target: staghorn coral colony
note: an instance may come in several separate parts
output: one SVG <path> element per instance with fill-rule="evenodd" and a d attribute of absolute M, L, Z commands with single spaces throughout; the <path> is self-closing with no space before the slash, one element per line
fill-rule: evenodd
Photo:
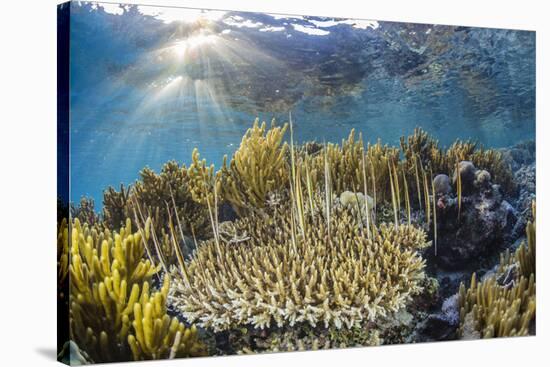
<path fill-rule="evenodd" d="M 185 318 L 204 327 L 219 331 L 242 325 L 262 329 L 272 326 L 283 327 L 306 323 L 313 327 L 320 325 L 339 329 L 365 326 L 370 322 L 404 308 L 414 295 L 419 293 L 424 275 L 424 262 L 417 251 L 429 245 L 422 231 L 406 225 L 373 227 L 369 238 L 360 229 L 354 214 L 344 209 L 334 208 L 330 224 L 334 229 L 330 234 L 322 216 L 307 214 L 306 231 L 293 233 L 293 224 L 287 208 L 283 207 L 263 214 L 261 218 L 239 220 L 234 226 L 236 232 L 251 234 L 237 245 L 226 240 L 210 240 L 201 245 L 188 266 L 189 279 L 176 280 L 172 299 Z"/>
<path fill-rule="evenodd" d="M 506 152 L 483 148 L 471 141 L 457 141 L 446 149 L 420 128 L 394 146 L 381 143 L 365 144 L 361 135 L 352 130 L 342 144 L 310 142 L 295 144 L 292 122 L 269 126 L 256 120 L 231 158 L 225 157 L 218 171 L 194 150 L 189 167 L 174 161 L 166 162 L 158 174 L 146 166 L 134 184 L 104 190 L 103 213 L 96 213 L 93 200 L 85 197 L 58 220 L 58 302 L 69 310 L 69 335 L 64 351 L 72 363 L 109 362 L 244 353 L 317 349 L 442 340 L 530 335 L 535 333 L 535 204 L 520 214 L 514 207 L 526 207 L 522 183 L 517 180 Z"/>

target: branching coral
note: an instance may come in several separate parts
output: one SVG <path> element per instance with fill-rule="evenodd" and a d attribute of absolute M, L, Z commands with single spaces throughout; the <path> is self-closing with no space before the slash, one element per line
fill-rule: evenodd
<path fill-rule="evenodd" d="M 239 148 L 235 153 L 228 166 L 224 163 L 221 172 L 221 194 L 224 199 L 231 203 L 235 210 L 242 215 L 254 208 L 261 208 L 265 206 L 271 192 L 278 189 L 288 181 L 288 168 L 286 160 L 287 145 L 282 142 L 288 126 L 286 124 L 281 127 L 275 126 L 273 121 L 271 127 L 268 131 L 264 121 L 260 126 L 257 118 L 252 128 L 247 131 L 242 140 Z"/>
<path fill-rule="evenodd" d="M 87 224 L 93 225 L 100 222 L 100 217 L 95 211 L 95 203 L 93 198 L 86 197 L 82 197 L 78 205 L 71 203 L 70 208 L 70 212 L 71 218 L 78 218 L 82 222 L 89 223 Z"/>
<path fill-rule="evenodd" d="M 373 198 L 375 207 L 390 202 L 394 205 L 394 218 L 400 221 L 402 205 L 409 213 L 412 204 L 425 208 L 428 223 L 433 212 L 429 197 L 430 172 L 451 174 L 457 164 L 456 159 L 470 159 L 481 169 L 485 168 L 498 177 L 508 177 L 510 173 L 498 153 L 490 150 L 477 149 L 475 144 L 470 142 L 456 142 L 447 150 L 440 149 L 437 141 L 418 128 L 413 135 L 401 140 L 402 160 L 398 148 L 378 143 L 365 146 L 361 135 L 357 140 L 353 129 L 341 145 L 330 143 L 324 146 L 311 144 L 292 148 L 291 153 L 283 140 L 288 125 L 267 127 L 265 122 L 260 125 L 257 120 L 243 138 L 240 146 L 228 164 L 225 158 L 221 169 L 217 171 L 200 158 L 198 150 L 194 150 L 189 168 L 168 161 L 158 175 L 146 167 L 141 173 L 141 180 L 136 183 L 134 193 L 125 192 L 123 187 L 119 193 L 110 187 L 105 195 L 105 218 L 112 226 L 113 218 L 133 218 L 132 197 L 137 198 L 148 214 L 154 217 L 156 223 L 167 223 L 166 210 L 157 206 L 170 201 L 170 191 L 174 192 L 178 216 L 186 219 L 184 231 L 189 235 L 191 226 L 196 233 L 209 233 L 210 215 L 222 202 L 229 202 L 241 217 L 263 208 L 275 197 L 288 197 L 285 187 L 297 177 L 302 181 L 300 186 L 308 188 L 309 195 L 330 183 L 330 192 L 338 195 L 345 191 L 363 192 Z M 328 181 L 324 178 L 328 166 Z"/>
<path fill-rule="evenodd" d="M 110 187 L 104 192 L 104 218 L 110 228 L 118 228 L 126 218 L 131 218 L 134 223 L 137 217 L 142 223 L 148 215 L 154 219 L 155 229 L 159 236 L 162 231 L 168 231 L 169 216 L 175 214 L 186 220 L 182 223 L 183 231 L 190 236 L 194 232 L 198 237 L 208 232 L 209 228 L 208 212 L 206 206 L 193 199 L 194 195 L 192 191 L 192 180 L 185 165 L 180 166 L 174 161 L 169 161 L 163 165 L 158 174 L 146 166 L 140 173 L 140 179 L 131 187 L 125 188 L 122 184 L 119 192 Z M 168 204 L 171 208 L 171 214 L 167 209 Z"/>
<path fill-rule="evenodd" d="M 297 149 L 298 161 L 297 166 L 302 167 L 304 180 L 308 175 L 308 170 L 314 187 L 322 187 L 324 182 L 324 171 L 325 157 L 328 162 L 331 186 L 331 190 L 338 195 L 345 191 L 357 192 L 366 189 L 367 193 L 379 203 L 391 198 L 390 189 L 390 173 L 387 165 L 394 166 L 398 165 L 399 159 L 399 150 L 379 142 L 365 147 L 361 135 L 356 139 L 354 130 L 352 130 L 347 139 L 342 141 L 341 145 L 329 143 L 314 155 L 307 154 L 307 150 Z"/>
<path fill-rule="evenodd" d="M 501 259 L 497 270 L 497 274 L 499 277 L 510 278 L 509 273 L 517 273 L 516 275 L 528 278 L 532 275 L 534 275 L 536 280 L 536 208 L 536 202 L 532 200 L 531 207 L 531 216 L 534 222 L 528 221 L 525 230 L 527 240 L 522 242 L 515 252 L 511 255 L 508 250 L 503 254 L 501 254 Z"/>
<path fill-rule="evenodd" d="M 134 360 L 145 360 L 152 359 L 173 358 L 191 356 L 199 356 L 205 353 L 204 345 L 197 340 L 198 335 L 195 326 L 188 328 L 178 321 L 176 317 L 171 318 L 167 315 L 166 302 L 170 283 L 166 277 L 163 285 L 160 291 L 153 293 L 150 297 L 148 292 L 142 291 L 141 297 L 139 302 L 134 303 L 133 308 L 133 322 L 132 320 L 133 333 L 128 335 L 128 341 Z"/>
<path fill-rule="evenodd" d="M 158 174 L 148 168 L 143 169 L 140 173 L 141 180 L 136 182 L 133 195 L 143 210 L 149 213 L 154 213 L 158 209 L 158 214 L 154 221 L 158 226 L 168 229 L 167 225 L 169 221 L 169 214 L 166 208 L 167 204 L 173 205 L 174 212 L 181 218 L 186 218 L 182 224 L 183 230 L 186 234 L 194 233 L 200 235 L 209 230 L 208 212 L 206 206 L 193 199 L 191 179 L 189 172 L 185 165 L 179 166 L 177 162 L 173 161 L 165 163 Z"/>
<path fill-rule="evenodd" d="M 419 128 L 416 128 L 413 134 L 407 137 L 400 137 L 400 144 L 405 160 L 409 161 L 413 161 L 416 156 L 424 166 L 433 165 L 435 168 L 443 165 L 443 159 L 438 141 L 433 138 L 425 131 Z"/>
<path fill-rule="evenodd" d="M 516 191 L 516 187 L 512 172 L 501 153 L 495 150 L 489 149 L 487 150 L 472 141 L 456 141 L 447 149 L 440 148 L 438 141 L 434 139 L 421 129 L 417 128 L 411 136 L 401 138 L 401 148 L 408 171 L 412 171 L 419 162 L 425 167 L 431 168 L 434 173 L 443 173 L 451 176 L 455 169 L 457 163 L 463 161 L 470 161 L 479 169 L 488 171 L 491 175 L 496 183 L 501 185 L 505 193 L 512 194 Z"/>
<path fill-rule="evenodd" d="M 341 207 L 335 207 L 330 220 L 333 231 L 329 232 L 323 214 L 306 215 L 306 232 L 302 234 L 296 231 L 296 224 L 287 206 L 275 208 L 273 212 L 256 215 L 253 219 L 243 218 L 235 223 L 236 231 L 249 233 L 250 238 L 236 245 L 228 242 L 211 240 L 201 244 L 188 266 L 189 280 L 178 278 L 173 284 L 171 301 L 188 320 L 217 331 L 233 327 L 250 325 L 261 329 L 275 325 L 279 326 L 301 323 L 347 328 L 359 326 L 378 317 L 396 312 L 407 304 L 411 297 L 421 290 L 420 282 L 424 277 L 424 262 L 416 250 L 429 245 L 423 231 L 407 226 L 390 227 L 382 224 L 379 229 L 373 228 L 370 240 L 360 228 L 355 215 L 351 211 Z"/>
<path fill-rule="evenodd" d="M 164 205 L 171 202 L 172 192 L 175 198 L 176 216 L 186 219 L 183 225 L 185 234 L 210 235 L 211 214 L 224 202 L 229 202 L 241 217 L 263 208 L 275 197 L 289 198 L 289 193 L 285 189 L 291 179 L 300 178 L 302 187 L 307 187 L 309 195 L 330 183 L 330 192 L 338 195 L 345 191 L 363 192 L 373 198 L 376 215 L 376 206 L 391 202 L 395 221 L 400 221 L 402 205 L 408 214 L 413 204 L 423 208 L 429 224 L 433 212 L 428 182 L 432 181 L 430 172 L 452 174 L 459 160 L 470 160 L 480 169 L 488 170 L 508 193 L 514 190 L 511 172 L 498 152 L 477 147 L 475 143 L 457 141 L 447 150 L 440 148 L 437 141 L 420 129 L 416 129 L 414 134 L 401 140 L 402 160 L 398 148 L 377 143 L 364 146 L 362 136 L 356 139 L 354 130 L 341 145 L 330 143 L 324 146 L 306 143 L 303 147 L 293 147 L 291 153 L 283 140 L 288 125 L 267 127 L 256 120 L 243 138 L 240 146 L 228 164 L 226 158 L 220 170 L 216 172 L 213 166 L 200 159 L 198 150 L 194 150 L 189 168 L 171 162 L 165 163 L 159 175 L 146 168 L 140 173 L 141 177 L 132 191 L 123 187 L 119 192 L 110 187 L 104 194 L 105 219 L 111 228 L 119 225 L 121 220 L 127 217 L 134 219 L 134 201 L 138 201 L 147 214 L 155 218 L 154 222 L 161 225 L 169 222 Z M 324 178 L 328 166 L 328 181 Z"/>
<path fill-rule="evenodd" d="M 129 207 L 130 199 L 129 195 L 130 193 L 130 187 L 126 187 L 121 183 L 119 191 L 112 187 L 108 187 L 103 193 L 103 215 L 105 223 L 111 228 L 117 228 L 124 225 L 125 218 L 131 218 L 132 213 Z"/>
<path fill-rule="evenodd" d="M 214 196 L 215 188 L 218 193 L 221 188 L 220 171 L 216 172 L 214 170 L 214 165 L 207 166 L 206 160 L 200 160 L 200 155 L 197 148 L 195 148 L 192 153 L 192 163 L 188 169 L 187 173 L 189 180 L 190 191 L 194 200 L 199 203 L 205 206 L 214 205 L 215 198 Z"/>
<path fill-rule="evenodd" d="M 281 127 L 275 126 L 274 120 L 269 130 L 264 122 L 260 125 L 257 118 L 252 128 L 249 129 L 243 137 L 240 146 L 228 164 L 225 156 L 221 170 L 215 171 L 213 165 L 208 165 L 205 159 L 201 160 L 199 152 L 196 148 L 192 154 L 192 163 L 188 169 L 184 169 L 185 179 L 184 187 L 187 187 L 194 201 L 211 212 L 215 211 L 217 206 L 223 202 L 229 202 L 237 213 L 243 216 L 254 210 L 263 208 L 269 199 L 269 195 L 288 181 L 288 172 L 286 160 L 287 145 L 283 143 L 283 138 L 287 128 L 286 124 Z M 201 216 L 208 224 L 208 216 L 202 212 Z"/>
<path fill-rule="evenodd" d="M 324 172 L 324 164 L 325 154 L 330 166 L 330 181 L 332 184 L 332 191 L 339 194 L 345 191 L 357 191 L 358 187 L 362 187 L 362 172 L 361 167 L 364 148 L 362 139 L 355 140 L 355 130 L 351 130 L 347 140 L 343 140 L 341 145 L 329 143 L 325 146 L 323 154 L 317 154 L 309 165 L 311 165 L 312 176 L 315 181 L 323 182 Z"/>
<path fill-rule="evenodd" d="M 536 277 L 536 227 L 535 222 L 528 222 L 526 228 L 527 243 L 522 243 L 516 252 L 515 257 L 519 265 L 519 271 L 521 275 L 527 277 L 532 274 Z M 534 219 L 536 215 L 535 210 L 535 203 L 533 200 L 532 207 L 532 215 Z"/>
<path fill-rule="evenodd" d="M 429 197 L 428 176 L 420 162 L 411 173 L 400 159 L 400 153 L 398 148 L 384 145 L 379 141 L 375 144 L 364 146 L 362 136 L 357 141 L 353 129 L 347 140 L 343 140 L 341 146 L 336 144 L 328 144 L 311 157 L 305 149 L 297 149 L 296 166 L 301 168 L 300 176 L 303 182 L 302 186 L 307 187 L 309 192 L 321 189 L 339 195 L 349 192 L 364 194 L 372 198 L 374 213 L 374 222 L 378 214 L 377 207 L 382 209 L 386 203 L 391 202 L 394 223 L 401 222 L 403 213 L 407 219 L 407 223 L 411 224 L 411 193 L 417 193 L 419 206 L 423 195 L 428 222 L 432 212 Z M 409 184 L 409 181 L 414 181 L 417 185 Z M 370 215 L 364 216 L 370 220 Z"/>
<path fill-rule="evenodd" d="M 104 192 L 104 216 L 108 229 L 98 225 L 92 202 L 82 199 L 79 209 L 73 209 L 75 219 L 70 237 L 66 220 L 58 226 L 58 269 L 60 282 L 70 278 L 70 337 L 96 362 L 167 358 L 200 355 L 206 353 L 194 326 L 188 327 L 166 313 L 168 299 L 187 321 L 215 331 L 240 330 L 260 336 L 254 344 L 258 351 L 307 349 L 378 344 L 389 335 L 389 340 L 404 340 L 400 318 L 412 318 L 413 301 L 427 284 L 420 250 L 430 245 L 425 232 L 411 225 L 411 206 L 417 203 L 429 225 L 433 217 L 434 238 L 437 242 L 436 195 L 452 192 L 448 175 L 459 169 L 460 162 L 470 161 L 485 175 L 479 186 L 494 179 L 508 192 L 514 191 L 511 172 L 498 152 L 480 148 L 474 143 L 457 141 L 447 149 L 440 148 L 437 141 L 418 128 L 412 136 L 401 139 L 401 149 L 380 143 L 365 145 L 353 130 L 341 145 L 308 143 L 294 147 L 293 124 L 268 128 L 257 120 L 243 138 L 234 156 L 217 171 L 194 150 L 190 167 L 167 161 L 159 173 L 145 167 L 133 187 L 109 188 Z M 469 289 L 461 285 L 459 298 L 461 323 L 459 333 L 471 332 L 484 337 L 528 334 L 535 312 L 535 224 L 528 223 L 527 240 L 513 255 L 505 254 L 497 274 L 479 283 L 474 275 Z M 241 217 L 233 222 L 219 223 L 220 204 L 229 203 Z M 165 271 L 161 289 L 152 289 L 152 277 L 158 274 L 157 260 Z M 203 240 L 194 253 L 180 248 L 190 237 Z M 459 204 L 462 196 L 460 173 L 456 181 Z M 294 334 L 293 329 L 311 331 L 307 336 Z M 283 141 L 290 126 L 290 146 Z M 151 239 L 157 252 L 151 253 L 148 246 Z M 401 224 L 406 213 L 409 225 Z M 132 232 L 132 225 L 138 225 L 140 231 Z M 433 172 L 441 174 L 432 182 Z"/>
<path fill-rule="evenodd" d="M 479 335 L 484 338 L 528 335 L 530 323 L 534 317 L 536 307 L 534 274 L 527 278 L 521 277 L 517 283 L 510 287 L 500 286 L 495 278 L 491 277 L 481 282 L 476 281 L 475 272 L 469 288 L 466 292 L 465 286 L 461 285 L 459 296 L 461 327 L 458 332 L 463 335 L 468 321 L 474 324 L 468 327 L 480 333 Z"/>
<path fill-rule="evenodd" d="M 58 354 L 62 352 L 64 344 L 69 340 L 69 325 L 67 317 L 69 310 L 69 233 L 68 222 L 66 218 L 62 218 L 57 225 L 57 309 L 58 323 L 57 342 Z"/>
<path fill-rule="evenodd" d="M 188 329 L 175 318 L 171 320 L 166 314 L 166 298 L 169 287 L 169 278 L 165 278 L 163 288 L 157 292 L 150 291 L 151 278 L 158 270 L 149 261 L 142 258 L 145 250 L 144 245 L 149 236 L 148 230 L 132 233 L 130 220 L 118 233 L 107 230 L 99 232 L 86 224 L 82 225 L 77 218 L 72 226 L 70 277 L 70 323 L 71 337 L 96 362 L 124 361 L 133 358 L 137 360 L 199 355 L 203 353 L 202 345 L 197 339 L 197 334 L 194 328 Z"/>
<path fill-rule="evenodd" d="M 69 230 L 66 217 L 57 225 L 57 261 L 58 283 L 58 290 L 66 282 L 69 271 Z"/>

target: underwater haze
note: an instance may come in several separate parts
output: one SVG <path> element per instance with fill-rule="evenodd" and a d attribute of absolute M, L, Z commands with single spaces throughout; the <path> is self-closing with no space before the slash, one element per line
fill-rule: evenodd
<path fill-rule="evenodd" d="M 71 202 L 78 202 L 82 196 L 93 197 L 101 210 L 102 192 L 106 187 L 133 183 L 142 167 L 148 166 L 156 171 L 171 158 L 188 165 L 194 148 L 198 148 L 203 158 L 219 167 L 224 154 L 232 155 L 255 118 L 269 122 L 274 118 L 282 124 L 292 112 L 295 140 L 339 143 L 353 127 L 367 141 L 397 144 L 401 136 L 411 134 L 418 125 L 447 146 L 457 139 L 473 139 L 488 147 L 506 147 L 535 137 L 535 32 L 527 31 L 300 16 L 79 2 L 72 2 L 70 24 L 70 106 Z"/>

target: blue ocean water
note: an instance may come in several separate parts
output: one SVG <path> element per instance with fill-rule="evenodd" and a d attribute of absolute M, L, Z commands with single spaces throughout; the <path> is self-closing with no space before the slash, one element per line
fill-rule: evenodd
<path fill-rule="evenodd" d="M 535 33 L 528 31 L 312 17 L 79 2 L 71 3 L 70 36 L 70 138 L 71 202 L 87 196 L 95 199 L 97 208 L 101 208 L 102 192 L 106 187 L 132 183 L 145 165 L 158 170 L 164 162 L 173 159 L 189 164 L 195 146 L 207 161 L 219 166 L 224 154 L 231 155 L 238 147 L 242 136 L 255 119 L 285 122 L 292 111 L 296 139 L 340 142 L 354 127 L 367 141 L 397 144 L 400 136 L 410 134 L 417 125 L 434 135 L 446 146 L 458 139 L 472 138 L 487 147 L 504 147 L 535 137 Z"/>

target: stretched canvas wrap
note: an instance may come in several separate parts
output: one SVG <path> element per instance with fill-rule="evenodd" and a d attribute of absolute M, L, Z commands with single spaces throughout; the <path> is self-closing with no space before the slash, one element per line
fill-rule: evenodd
<path fill-rule="evenodd" d="M 535 335 L 535 258 L 535 32 L 441 25 L 87 2 L 70 2 L 58 6 L 58 338 L 59 360 L 69 364 L 79 364 L 260 353 Z"/>

